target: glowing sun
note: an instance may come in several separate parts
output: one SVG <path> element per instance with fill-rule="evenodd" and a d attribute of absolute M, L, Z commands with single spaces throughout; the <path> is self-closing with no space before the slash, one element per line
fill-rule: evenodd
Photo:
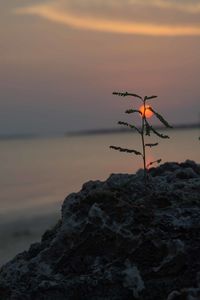
<path fill-rule="evenodd" d="M 146 118 L 148 118 L 152 117 L 153 113 L 150 109 L 152 107 L 150 105 L 146 105 L 145 108 L 143 104 L 139 109 L 139 110 L 144 118 L 144 114 Z"/>

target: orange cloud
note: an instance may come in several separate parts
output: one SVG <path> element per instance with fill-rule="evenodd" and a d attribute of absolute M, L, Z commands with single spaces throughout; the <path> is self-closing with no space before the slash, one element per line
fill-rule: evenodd
<path fill-rule="evenodd" d="M 145 35 L 154 36 L 200 36 L 200 25 L 190 25 L 192 26 L 184 25 L 163 25 L 148 23 L 131 22 L 110 20 L 105 19 L 101 18 L 97 18 L 86 16 L 75 15 L 74 13 L 68 11 L 64 11 L 51 5 L 38 5 L 19 9 L 14 12 L 20 14 L 24 14 L 33 15 L 44 18 L 50 21 L 66 25 L 75 28 L 80 29 L 97 31 L 114 33 L 129 34 Z"/>

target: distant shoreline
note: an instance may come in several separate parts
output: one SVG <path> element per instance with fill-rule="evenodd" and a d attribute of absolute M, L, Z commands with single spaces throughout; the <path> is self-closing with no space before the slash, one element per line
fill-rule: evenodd
<path fill-rule="evenodd" d="M 41 138 L 40 139 L 46 138 L 57 137 L 65 137 L 82 136 L 93 135 L 114 134 L 118 134 L 124 132 L 133 132 L 128 128 L 100 128 L 98 129 L 91 129 L 63 132 L 65 133 L 59 133 L 55 134 L 55 133 L 50 134 L 52 133 L 43 134 L 43 135 L 35 133 L 35 134 L 30 133 L 20 134 L 0 134 L 0 141 L 19 140 L 29 140 Z M 179 124 L 173 125 L 173 129 L 192 129 L 199 128 L 200 130 L 200 124 L 198 123 L 191 123 L 189 124 Z M 168 130 L 168 129 L 162 126 L 155 126 L 154 125 L 155 129 L 162 130 Z"/>
<path fill-rule="evenodd" d="M 33 139 L 38 137 L 40 137 L 35 134 L 0 134 L 0 140 L 15 140 L 15 139 L 17 140 L 22 139 L 24 140 Z"/>
<path fill-rule="evenodd" d="M 108 129 L 96 129 L 86 130 L 67 132 L 66 131 L 65 136 L 76 136 L 93 135 L 112 134 L 116 134 L 124 132 L 130 132 L 132 131 L 128 128 L 112 128 Z M 192 124 L 179 124 L 173 125 L 173 128 L 171 129 L 166 128 L 162 126 L 155 126 L 155 129 L 162 130 L 185 129 L 191 129 L 200 128 L 200 124 L 198 123 L 194 123 Z"/>

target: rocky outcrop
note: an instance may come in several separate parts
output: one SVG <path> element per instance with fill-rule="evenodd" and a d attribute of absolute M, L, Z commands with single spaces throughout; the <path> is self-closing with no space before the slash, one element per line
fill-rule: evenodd
<path fill-rule="evenodd" d="M 152 300 L 200 300 L 200 166 L 190 160 L 183 163 L 166 163 L 158 167 L 149 170 L 149 180 L 148 187 L 144 188 L 142 169 L 133 175 L 123 174 L 112 174 L 105 182 L 93 181 L 84 184 L 80 192 L 69 195 L 63 203 L 61 219 L 54 228 L 44 233 L 41 243 L 33 244 L 28 251 L 21 253 L 1 268 L 0 273 L 0 300 L 8 300 L 72 300 L 127 300 L 131 299 Z"/>

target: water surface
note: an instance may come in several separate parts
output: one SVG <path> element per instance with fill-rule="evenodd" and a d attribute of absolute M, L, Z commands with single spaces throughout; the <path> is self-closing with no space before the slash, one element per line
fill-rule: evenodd
<path fill-rule="evenodd" d="M 43 213 L 49 213 L 55 210 L 60 210 L 60 205 L 67 194 L 79 191 L 83 183 L 89 180 L 104 180 L 112 173 L 134 173 L 138 168 L 142 167 L 142 162 L 138 156 L 122 153 L 109 149 L 109 145 L 118 145 L 122 147 L 128 147 L 140 150 L 141 142 L 136 133 L 125 133 L 68 137 L 41 138 L 6 140 L 0 140 L 0 157 L 1 161 L 0 176 L 0 210 L 1 220 L 12 218 L 14 216 L 24 216 L 24 213 L 31 215 Z M 190 129 L 188 130 L 175 130 L 164 132 L 170 135 L 170 140 L 158 140 L 156 136 L 151 138 L 152 142 L 160 142 L 159 146 L 149 151 L 146 160 L 151 161 L 162 157 L 163 161 L 176 161 L 180 162 L 185 160 L 190 159 L 200 162 L 200 142 L 198 139 L 199 133 L 199 129 Z"/>

